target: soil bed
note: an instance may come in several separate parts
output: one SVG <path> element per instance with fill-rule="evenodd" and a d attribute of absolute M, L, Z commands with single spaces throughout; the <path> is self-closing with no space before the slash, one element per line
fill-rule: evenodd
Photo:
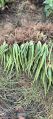
<path fill-rule="evenodd" d="M 19 76 L 16 75 L 16 72 L 12 71 L 14 72 L 10 75 L 8 75 L 4 72 L 2 67 L 0 65 L 0 119 L 14 119 L 18 118 L 18 110 L 17 112 L 18 107 L 23 107 L 24 111 L 25 114 L 31 119 L 53 119 L 53 88 L 52 86 L 49 92 L 45 98 L 44 91 L 43 86 L 42 88 L 40 83 L 38 87 L 37 86 L 37 82 L 33 88 L 32 88 L 31 84 L 31 80 L 27 75 L 23 73 Z M 25 42 L 30 40 L 34 40 L 36 43 L 39 39 L 40 40 L 43 42 L 48 42 L 52 37 L 53 39 L 53 19 L 51 18 L 45 19 L 45 16 L 43 12 L 43 6 L 39 7 L 33 4 L 32 4 L 27 0 L 16 0 L 16 2 L 11 4 L 8 4 L 8 9 L 7 7 L 4 11 L 0 11 L 0 45 L 5 41 L 9 44 L 13 44 L 16 40 L 19 43 Z"/>
<path fill-rule="evenodd" d="M 52 96 L 53 92 L 53 88 L 51 88 L 49 92 L 45 98 L 43 87 L 42 89 L 40 83 L 38 87 L 37 88 L 37 84 L 32 88 L 31 84 L 31 80 L 28 78 L 26 74 L 22 73 L 19 77 L 17 75 L 16 77 L 16 72 L 12 74 L 7 76 L 3 71 L 2 67 L 0 67 L 0 119 L 14 119 L 18 118 L 18 108 L 20 107 L 24 109 L 24 113 L 31 119 L 33 118 L 34 119 L 49 119 L 47 118 L 53 119 L 53 94 Z"/>
<path fill-rule="evenodd" d="M 13 3 L 8 4 L 8 8 L 5 8 L 4 11 L 0 11 L 0 44 L 4 42 L 5 41 L 9 43 L 10 44 L 14 43 L 15 41 L 20 42 L 32 40 L 35 40 L 36 43 L 39 39 L 40 40 L 44 42 L 51 38 L 53 38 L 53 20 L 49 19 L 50 18 L 46 19 L 43 11 L 43 7 L 39 7 L 31 3 L 29 2 L 31 1 L 26 0 L 28 1 L 24 0 L 25 1 L 21 0 L 21 1 L 19 0 Z"/>

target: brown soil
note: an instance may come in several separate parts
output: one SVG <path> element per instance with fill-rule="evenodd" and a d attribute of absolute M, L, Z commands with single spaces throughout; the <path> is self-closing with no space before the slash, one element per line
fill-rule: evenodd
<path fill-rule="evenodd" d="M 19 77 L 16 77 L 16 73 L 13 72 L 13 74 L 7 76 L 3 71 L 2 67 L 0 65 L 0 119 L 17 119 L 18 117 L 18 112 L 17 110 L 19 106 L 23 107 L 24 111 L 24 115 L 26 114 L 27 119 L 28 119 L 28 116 L 31 119 L 49 119 L 53 119 L 53 88 L 51 89 L 50 89 L 49 93 L 45 98 L 43 87 L 42 89 L 39 85 L 37 88 L 37 84 L 32 90 L 31 84 L 31 80 L 28 79 L 30 78 L 25 75 L 27 74 L 23 74 Z M 50 38 L 53 38 L 53 19 L 47 18 L 49 19 L 45 19 L 45 16 L 43 12 L 43 7 L 39 7 L 33 4 L 32 4 L 27 0 L 16 0 L 16 2 L 11 4 L 12 3 L 8 4 L 8 8 L 4 8 L 6 9 L 4 11 L 0 11 L 0 46 L 2 42 L 3 43 L 4 40 L 10 44 L 14 43 L 15 41 L 20 42 L 22 42 L 27 40 L 31 40 L 33 39 L 36 43 L 39 39 L 40 40 L 44 42 L 48 42 L 49 37 Z"/>
<path fill-rule="evenodd" d="M 20 43 L 32 40 L 36 42 L 37 43 L 40 39 L 40 41 L 45 42 L 48 40 L 49 42 L 49 39 L 53 38 L 53 25 L 51 22 L 50 24 L 44 23 L 37 23 L 37 24 L 30 22 L 32 23 L 28 24 L 25 26 L 14 28 L 14 27 L 11 23 L 7 23 L 7 24 L 3 26 L 3 31 L 1 27 L 0 29 L 0 44 L 2 44 L 5 40 L 8 44 L 12 44 L 16 41 L 18 43 L 22 42 Z"/>
<path fill-rule="evenodd" d="M 46 19 L 44 14 L 43 11 L 43 7 L 38 7 L 38 5 L 36 6 L 29 1 L 27 0 L 28 1 L 24 0 L 25 1 L 21 0 L 21 1 L 19 0 L 14 3 L 10 3 L 8 6 L 8 8 L 5 8 L 4 11 L 0 11 L 0 44 L 4 42 L 5 41 L 9 43 L 10 44 L 14 43 L 15 41 L 20 42 L 32 40 L 35 40 L 36 43 L 39 39 L 40 40 L 44 42 L 48 40 L 47 39 L 51 38 L 52 37 L 53 39 L 53 23 L 51 23 L 51 19 L 47 18 L 49 19 Z"/>
<path fill-rule="evenodd" d="M 0 119 L 18 119 L 18 115 L 22 115 L 28 119 L 28 118 L 31 119 L 53 119 L 53 88 L 51 88 L 49 92 L 46 97 L 45 97 L 43 88 L 42 88 L 39 84 L 37 88 L 37 83 L 33 89 L 31 85 L 31 81 L 27 76 L 27 75 L 23 73 L 18 77 L 16 76 L 16 72 L 13 72 L 15 73 L 7 76 L 3 71 L 2 66 L 0 69 Z"/>

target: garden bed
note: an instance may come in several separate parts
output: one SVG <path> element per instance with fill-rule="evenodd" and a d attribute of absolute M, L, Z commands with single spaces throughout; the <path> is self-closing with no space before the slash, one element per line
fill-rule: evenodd
<path fill-rule="evenodd" d="M 52 85 L 49 91 L 45 97 L 45 95 L 43 87 L 41 82 L 36 82 L 34 87 L 32 87 L 31 83 L 33 79 L 34 78 L 30 78 L 32 77 L 27 75 L 29 74 L 22 72 L 20 73 L 22 74 L 17 75 L 15 69 L 13 70 L 12 74 L 6 74 L 6 72 L 4 70 L 3 66 L 0 65 L 0 119 L 17 119 L 18 117 L 18 109 L 19 107 L 23 109 L 24 115 L 26 114 L 27 119 L 29 118 L 32 119 L 53 119 L 53 89 Z M 41 41 L 42 44 L 46 43 L 47 45 L 51 40 L 53 43 L 53 19 L 52 17 L 48 18 L 45 17 L 43 10 L 43 6 L 37 6 L 33 4 L 30 1 L 26 0 L 16 0 L 16 2 L 8 4 L 8 8 L 7 6 L 3 11 L 0 11 L 0 46 L 6 41 L 7 44 L 8 42 L 9 47 L 15 43 L 16 41 L 19 45 L 28 41 L 28 42 L 32 40 L 35 44 L 39 42 L 37 41 Z M 38 88 L 37 86 L 38 84 Z M 21 110 L 20 112 L 22 112 Z"/>

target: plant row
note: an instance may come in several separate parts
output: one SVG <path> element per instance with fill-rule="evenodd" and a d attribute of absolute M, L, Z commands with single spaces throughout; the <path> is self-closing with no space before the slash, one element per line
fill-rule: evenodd
<path fill-rule="evenodd" d="M 18 75 L 19 74 L 22 72 L 22 71 L 26 73 L 30 76 L 32 76 L 33 80 L 32 83 L 34 84 L 36 80 L 40 80 L 42 83 L 44 87 L 45 93 L 46 94 L 53 82 L 53 43 L 49 42 L 51 43 L 45 44 L 47 43 L 41 44 L 40 40 L 36 45 L 33 41 L 29 41 L 31 42 L 28 42 L 21 44 L 14 43 L 12 46 L 7 44 L 5 41 L 0 47 L 0 63 L 4 66 L 4 70 L 8 73 L 13 73 L 11 72 L 15 69 Z"/>

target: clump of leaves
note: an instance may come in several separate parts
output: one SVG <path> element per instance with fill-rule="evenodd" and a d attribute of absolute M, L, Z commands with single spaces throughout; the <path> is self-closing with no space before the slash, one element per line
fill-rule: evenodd
<path fill-rule="evenodd" d="M 48 16 L 53 14 L 53 0 L 45 0 L 44 2 L 45 6 L 44 10 L 45 10 L 46 15 L 48 18 Z"/>
<path fill-rule="evenodd" d="M 37 50 L 38 50 L 39 54 L 37 53 L 38 54 L 37 57 L 35 58 L 35 67 L 34 67 L 34 71 L 35 73 L 34 74 L 36 75 L 34 77 L 33 83 L 39 78 L 40 80 L 42 80 L 42 82 L 44 86 L 44 90 L 45 90 L 45 96 L 48 90 L 48 91 L 53 81 L 53 68 L 52 67 L 53 67 L 53 60 L 52 60 L 52 57 L 53 57 L 53 52 L 52 51 L 53 50 L 53 44 L 50 44 L 50 46 L 48 46 L 48 44 L 45 43 L 42 46 L 41 43 L 38 43 L 38 45 L 37 45 Z M 36 65 L 38 65 L 36 66 Z M 37 63 L 37 64 L 36 63 Z"/>
<path fill-rule="evenodd" d="M 0 61 L 4 66 L 5 72 L 6 70 L 8 74 L 9 72 L 11 73 L 13 71 L 14 67 L 18 75 L 21 71 L 24 71 L 26 74 L 26 72 L 33 77 L 34 77 L 33 84 L 34 84 L 36 80 L 40 80 L 42 83 L 44 87 L 45 92 L 45 96 L 48 91 L 50 87 L 53 82 L 53 43 L 46 44 L 45 42 L 43 45 L 42 45 L 40 41 L 36 44 L 32 41 L 24 43 L 20 45 L 19 45 L 16 43 L 13 44 L 13 46 L 7 46 L 9 45 L 5 42 L 4 41 L 3 45 L 0 46 Z"/>
<path fill-rule="evenodd" d="M 4 8 L 6 3 L 14 1 L 15 0 L 0 0 L 0 8 L 4 9 L 2 8 Z"/>

